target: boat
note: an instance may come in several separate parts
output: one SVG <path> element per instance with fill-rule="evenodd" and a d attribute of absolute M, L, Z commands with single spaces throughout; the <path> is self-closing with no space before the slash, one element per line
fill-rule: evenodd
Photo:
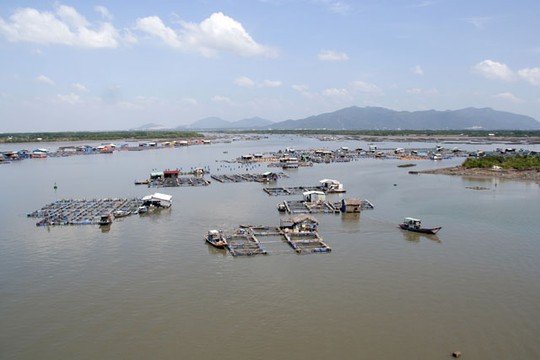
<path fill-rule="evenodd" d="M 436 234 L 442 227 L 429 228 L 425 228 L 421 227 L 421 220 L 415 218 L 408 217 L 404 218 L 403 223 L 399 224 L 399 226 L 401 229 L 410 231 L 415 232 L 429 234 Z"/>
<path fill-rule="evenodd" d="M 139 206 L 138 210 L 137 208 L 137 213 L 139 214 L 143 214 L 148 212 L 149 210 L 149 208 L 148 207 L 143 205 L 144 206 Z"/>
<path fill-rule="evenodd" d="M 220 249 L 224 249 L 227 245 L 227 244 L 226 240 L 222 237 L 221 233 L 217 230 L 209 230 L 207 235 L 205 239 L 206 242 L 215 247 Z"/>
<path fill-rule="evenodd" d="M 113 212 L 113 214 L 114 218 L 118 218 L 125 217 L 131 214 L 131 211 L 127 210 L 117 210 Z"/>
<path fill-rule="evenodd" d="M 106 226 L 111 224 L 112 222 L 112 216 L 109 214 L 105 214 L 107 215 L 102 215 L 98 223 L 101 226 Z"/>

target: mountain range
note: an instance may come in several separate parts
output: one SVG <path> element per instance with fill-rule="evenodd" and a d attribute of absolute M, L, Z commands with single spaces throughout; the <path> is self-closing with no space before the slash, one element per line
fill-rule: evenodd
<path fill-rule="evenodd" d="M 354 130 L 458 130 L 472 129 L 493 130 L 540 130 L 540 122 L 531 117 L 508 112 L 499 111 L 489 108 L 468 108 L 457 110 L 439 111 L 435 110 L 417 111 L 397 111 L 379 107 L 358 107 L 354 106 L 338 110 L 333 112 L 310 116 L 302 119 L 274 122 L 257 117 L 232 122 L 216 117 L 204 118 L 189 125 L 176 127 L 175 130 L 216 130 L 235 129 L 239 130 L 256 129 L 296 130 L 301 129 Z M 160 126 L 156 124 L 149 124 L 156 128 Z M 138 130 L 149 130 L 142 127 Z"/>

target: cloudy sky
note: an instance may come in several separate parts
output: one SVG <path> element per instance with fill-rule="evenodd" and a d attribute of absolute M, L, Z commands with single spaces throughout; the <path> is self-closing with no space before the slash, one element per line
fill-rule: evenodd
<path fill-rule="evenodd" d="M 124 1 L 120 0 L 84 1 L 2 0 L 0 4 L 0 132 L 130 129 L 147 123 L 158 123 L 170 127 L 187 124 L 208 116 L 217 116 L 230 121 L 257 116 L 276 121 L 301 118 L 350 106 L 381 106 L 396 110 L 457 109 L 468 107 L 486 107 L 528 115 L 540 121 L 540 0 L 528 0 L 256 0 Z"/>

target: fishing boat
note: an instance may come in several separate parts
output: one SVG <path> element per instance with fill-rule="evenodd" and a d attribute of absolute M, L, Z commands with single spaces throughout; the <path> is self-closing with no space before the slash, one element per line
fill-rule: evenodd
<path fill-rule="evenodd" d="M 114 218 L 118 218 L 125 217 L 131 214 L 131 211 L 127 210 L 115 210 L 113 213 Z"/>
<path fill-rule="evenodd" d="M 207 235 L 205 239 L 206 242 L 215 247 L 220 249 L 224 249 L 225 248 L 227 244 L 226 240 L 222 237 L 221 233 L 217 230 L 209 230 Z"/>
<path fill-rule="evenodd" d="M 101 216 L 99 221 L 98 222 L 99 225 L 102 226 L 106 226 L 111 224 L 112 222 L 112 218 L 110 214 L 106 214 Z"/>
<path fill-rule="evenodd" d="M 423 228 L 421 225 L 421 221 L 422 220 L 409 217 L 405 217 L 402 223 L 398 225 L 401 229 L 410 231 L 415 232 L 429 234 L 435 234 L 443 227 L 427 228 Z"/>

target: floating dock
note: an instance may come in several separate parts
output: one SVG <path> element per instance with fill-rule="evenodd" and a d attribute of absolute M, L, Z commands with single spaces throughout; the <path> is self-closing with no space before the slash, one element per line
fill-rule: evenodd
<path fill-rule="evenodd" d="M 322 191 L 324 190 L 322 186 L 300 186 L 296 187 L 268 187 L 262 188 L 266 193 L 271 196 L 290 195 L 300 195 L 305 192 L 312 191 Z"/>
<path fill-rule="evenodd" d="M 282 227 L 278 227 L 243 225 L 238 228 L 228 232 L 223 230 L 222 234 L 227 243 L 226 246 L 232 256 L 247 256 L 263 254 L 268 254 L 265 245 L 273 245 L 274 243 L 287 244 L 298 254 L 319 253 L 331 252 L 331 248 L 326 244 L 314 228 L 308 229 L 296 230 L 288 226 Z M 299 226 L 295 220 L 291 219 L 293 226 Z M 302 217 L 299 222 L 306 221 Z M 259 238 L 265 238 L 261 242 Z M 275 252 L 281 252 L 277 248 Z"/>
<path fill-rule="evenodd" d="M 331 248 L 326 244 L 316 231 L 310 231 L 308 232 L 283 232 L 284 237 L 285 237 L 288 244 L 298 253 L 319 253 L 330 252 Z"/>
<path fill-rule="evenodd" d="M 151 179 L 148 183 L 148 187 L 175 187 L 198 186 L 207 186 L 211 183 L 203 177 L 197 176 L 177 176 L 179 177 L 163 178 Z"/>
<path fill-rule="evenodd" d="M 287 175 L 281 173 L 266 172 L 262 174 L 252 174 L 248 173 L 244 174 L 219 174 L 221 175 L 213 174 L 212 173 L 211 178 L 219 182 L 224 183 L 252 182 L 259 182 L 263 183 L 274 182 L 280 178 Z"/>
<path fill-rule="evenodd" d="M 309 202 L 302 200 L 297 200 L 293 201 L 285 201 L 277 206 L 279 211 L 284 211 L 290 214 L 301 214 L 324 213 L 340 213 L 340 209 L 339 204 L 334 204 L 328 201 Z"/>
<path fill-rule="evenodd" d="M 243 228 L 239 228 L 232 232 L 223 232 L 223 237 L 227 244 L 226 246 L 232 256 L 246 256 L 259 255 L 261 254 L 266 255 L 267 253 L 253 233 L 247 229 Z"/>
<path fill-rule="evenodd" d="M 138 209 L 144 202 L 140 199 L 105 198 L 101 199 L 86 200 L 74 199 L 60 200 L 47 205 L 40 209 L 26 215 L 32 218 L 43 218 L 35 224 L 38 226 L 75 225 L 87 225 L 98 224 L 101 217 L 109 215 L 120 210 L 124 215 L 138 213 Z"/>

